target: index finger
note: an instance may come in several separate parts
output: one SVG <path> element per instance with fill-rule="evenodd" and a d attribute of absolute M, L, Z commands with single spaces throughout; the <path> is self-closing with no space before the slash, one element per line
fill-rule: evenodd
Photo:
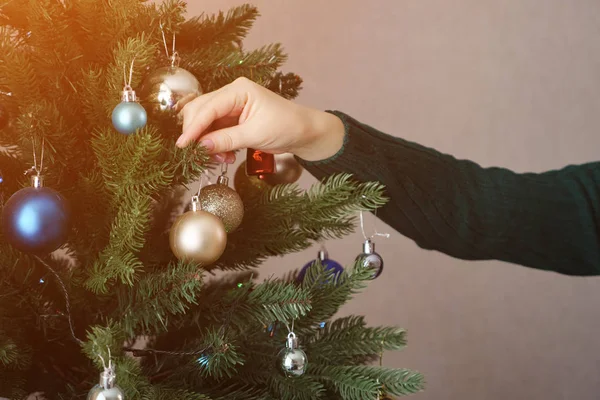
<path fill-rule="evenodd" d="M 248 98 L 247 93 L 231 90 L 223 89 L 198 98 L 184 107 L 184 125 L 182 135 L 177 139 L 177 147 L 185 147 L 190 141 L 198 139 L 215 121 L 225 117 L 240 117 Z"/>

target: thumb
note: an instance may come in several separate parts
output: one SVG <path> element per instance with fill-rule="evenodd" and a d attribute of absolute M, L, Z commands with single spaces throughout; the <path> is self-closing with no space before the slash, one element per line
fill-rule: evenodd
<path fill-rule="evenodd" d="M 184 129 L 181 136 L 177 140 L 177 147 L 184 147 L 190 142 L 197 139 L 216 121 L 225 117 L 240 115 L 247 101 L 247 94 L 232 90 L 219 90 L 210 94 L 208 98 L 196 99 L 199 101 L 187 104 L 184 108 Z"/>

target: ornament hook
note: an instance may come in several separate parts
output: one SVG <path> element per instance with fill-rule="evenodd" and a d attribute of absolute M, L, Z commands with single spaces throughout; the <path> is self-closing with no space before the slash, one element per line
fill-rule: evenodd
<path fill-rule="evenodd" d="M 133 69 L 135 60 L 137 56 L 134 56 L 132 60 L 130 65 L 129 78 L 127 79 L 126 66 L 125 63 L 123 67 L 124 77 L 124 90 L 132 90 L 131 84 L 132 84 Z"/>
<path fill-rule="evenodd" d="M 389 238 L 391 234 L 387 233 L 381 233 L 377 230 L 376 223 L 375 221 L 373 224 L 373 233 L 371 236 L 367 236 L 365 229 L 364 215 L 362 210 L 359 211 L 360 221 L 360 225 L 362 234 L 366 242 L 367 241 L 372 240 L 375 236 L 380 237 Z M 375 209 L 373 213 L 375 217 L 377 214 L 377 209 Z M 362 198 L 367 198 L 363 194 Z"/>
<path fill-rule="evenodd" d="M 40 178 L 38 180 L 41 185 L 41 177 L 43 170 L 44 151 L 45 145 L 45 138 L 42 136 L 42 140 L 39 169 L 38 166 L 35 135 L 32 135 L 32 146 L 34 165 L 23 174 L 27 175 L 34 174 L 34 177 Z"/>
<path fill-rule="evenodd" d="M 171 66 L 173 67 L 177 66 L 177 65 L 179 61 L 179 56 L 176 50 L 176 36 L 174 32 L 173 34 L 172 45 L 172 52 L 170 55 L 169 52 L 166 37 L 163 23 L 161 20 L 159 24 L 160 28 L 164 46 L 165 48 L 166 57 L 171 60 Z"/>

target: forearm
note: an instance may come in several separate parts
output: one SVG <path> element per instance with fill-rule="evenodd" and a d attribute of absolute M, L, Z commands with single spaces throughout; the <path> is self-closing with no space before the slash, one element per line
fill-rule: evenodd
<path fill-rule="evenodd" d="M 457 258 L 473 260 L 495 259 L 541 269 L 547 269 L 574 275 L 600 275 L 600 258 L 597 228 L 600 176 L 600 164 L 590 164 L 537 174 L 518 174 L 503 168 L 483 168 L 470 161 L 462 160 L 410 142 L 384 134 L 341 113 L 335 113 L 344 121 L 346 133 L 342 150 L 327 160 L 311 163 L 303 162 L 308 171 L 319 179 L 336 172 L 351 172 L 360 181 L 376 180 L 386 185 L 390 202 L 377 213 L 379 217 L 399 232 L 412 239 L 422 248 L 437 250 Z"/>

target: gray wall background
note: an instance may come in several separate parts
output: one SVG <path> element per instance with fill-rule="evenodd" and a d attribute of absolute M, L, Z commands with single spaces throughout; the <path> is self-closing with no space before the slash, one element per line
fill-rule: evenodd
<path fill-rule="evenodd" d="M 382 130 L 488 166 L 503 166 L 519 171 L 540 171 L 598 159 L 600 140 L 600 4 L 594 1 L 524 0 L 495 1 L 489 0 L 326 0 L 281 1 L 254 0 L 262 14 L 245 44 L 248 49 L 272 42 L 282 42 L 291 57 L 284 71 L 294 71 L 305 79 L 304 89 L 298 101 L 315 107 L 340 109 Z M 343 309 L 343 313 L 365 314 L 370 324 L 397 325 L 408 329 L 409 346 L 405 351 L 387 354 L 383 361 L 388 366 L 413 368 L 427 375 L 427 389 L 415 399 L 595 399 L 600 398 L 599 278 L 571 278 L 498 262 L 466 262 L 417 248 L 413 242 L 394 232 L 390 240 L 378 240 L 378 250 L 388 262 L 384 275 Z M 316 255 L 315 249 L 268 261 L 260 270 L 261 276 L 278 275 L 301 266 Z M 327 244 L 331 257 L 346 265 L 361 251 L 360 234 Z M 239 4 L 242 0 L 189 0 L 189 14 L 210 13 Z M 306 186 L 315 181 L 306 171 L 300 183 Z M 380 222 L 379 230 L 392 231 Z"/>

